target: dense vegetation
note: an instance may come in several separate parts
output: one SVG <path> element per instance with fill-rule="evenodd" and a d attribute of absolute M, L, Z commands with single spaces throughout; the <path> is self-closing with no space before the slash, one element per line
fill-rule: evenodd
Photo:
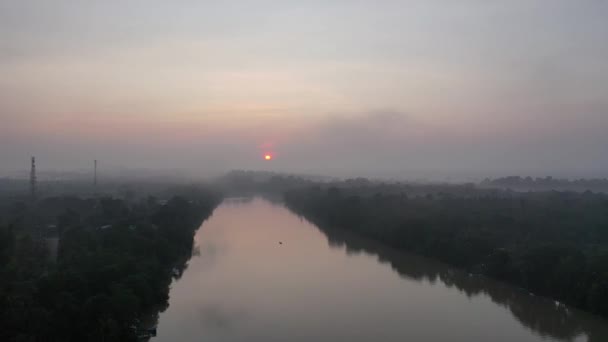
<path fill-rule="evenodd" d="M 320 177 L 304 177 L 293 175 L 288 175 L 270 172 L 260 171 L 233 170 L 227 173 L 217 180 L 217 184 L 222 188 L 223 193 L 240 196 L 255 195 L 263 195 L 272 197 L 275 195 L 281 196 L 283 192 L 295 187 L 299 187 L 313 184 L 313 180 Z"/>
<path fill-rule="evenodd" d="M 450 264 L 511 283 L 527 289 L 531 292 L 547 296 L 601 315 L 608 315 L 608 196 L 594 193 L 550 192 L 524 193 L 478 190 L 473 187 L 449 187 L 444 191 L 434 192 L 422 186 L 414 195 L 403 192 L 403 187 L 372 184 L 368 182 L 342 182 L 334 184 L 323 184 L 287 192 L 284 197 L 288 206 L 325 229 L 344 229 L 367 236 L 397 248 L 437 258 Z"/>
<path fill-rule="evenodd" d="M 119 199 L 48 198 L 42 201 L 33 209 L 25 209 L 22 215 L 43 215 L 49 217 L 57 213 L 53 224 L 32 229 L 18 217 L 5 227 L 0 227 L 0 335 L 1 341 L 123 341 L 136 340 L 142 316 L 166 305 L 171 277 L 179 275 L 191 254 L 194 232 L 211 213 L 218 202 L 220 196 L 205 190 L 174 196 L 165 202 L 152 197 L 142 200 L 129 202 Z M 60 240 L 56 260 L 49 255 L 45 235 L 54 235 Z"/>
<path fill-rule="evenodd" d="M 460 270 L 433 259 L 397 250 L 382 243 L 343 229 L 332 229 L 325 226 L 318 226 L 327 236 L 330 246 L 346 250 L 350 254 L 366 253 L 377 256 L 379 261 L 387 264 L 401 276 L 412 281 L 433 283 L 442 282 L 446 287 L 455 289 L 465 294 L 470 298 L 477 296 L 486 296 L 495 303 L 509 310 L 515 319 L 529 329 L 550 340 L 571 341 L 580 340 L 580 336 L 587 336 L 586 342 L 606 342 L 605 338 L 608 327 L 605 320 L 600 317 L 596 319 L 580 313 L 574 313 L 567 305 L 558 305 L 553 301 L 541 296 L 536 296 L 521 289 L 484 276 L 473 276 L 468 272 Z"/>
<path fill-rule="evenodd" d="M 550 177 L 537 178 L 516 176 L 510 176 L 494 179 L 486 179 L 479 184 L 484 187 L 490 187 L 505 188 L 519 190 L 548 190 L 591 191 L 595 191 L 608 192 L 608 179 L 574 179 L 576 180 L 561 179 Z"/>

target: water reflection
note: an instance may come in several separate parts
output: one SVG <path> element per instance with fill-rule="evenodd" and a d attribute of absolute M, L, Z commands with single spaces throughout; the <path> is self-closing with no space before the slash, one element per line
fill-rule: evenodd
<path fill-rule="evenodd" d="M 335 230 L 320 229 L 279 204 L 259 199 L 232 199 L 224 202 L 204 224 L 195 237 L 195 250 L 186 270 L 171 286 L 169 308 L 160 315 L 157 337 L 153 341 L 365 341 L 516 341 L 527 342 L 577 340 L 608 341 L 606 322 L 578 311 L 556 306 L 550 301 L 534 297 L 505 285 L 463 273 L 424 258 L 401 253 L 365 239 Z"/>
<path fill-rule="evenodd" d="M 160 314 L 166 310 L 169 306 L 169 302 L 167 301 L 158 305 L 153 309 L 150 312 L 144 313 L 142 317 L 140 317 L 139 329 L 143 331 L 150 329 L 155 329 L 158 325 Z M 184 258 L 177 263 L 174 268 L 172 278 L 174 282 L 179 281 L 182 277 L 188 268 L 188 264 L 189 258 Z M 193 246 L 191 254 L 192 257 L 200 255 L 200 250 L 197 246 Z M 141 335 L 147 337 L 139 337 L 139 340 L 144 341 L 149 341 L 154 335 Z M 169 284 L 167 284 L 167 289 L 162 291 L 169 291 Z"/>
<path fill-rule="evenodd" d="M 450 267 L 442 263 L 422 257 L 401 252 L 373 241 L 363 238 L 342 230 L 330 229 L 318 226 L 328 238 L 328 243 L 332 248 L 345 249 L 348 254 L 355 254 L 364 253 L 376 256 L 379 262 L 390 265 L 393 270 L 406 279 L 420 282 L 427 281 L 431 283 L 439 281 L 450 288 L 455 288 L 469 297 L 484 295 L 489 296 L 493 302 L 509 309 L 515 318 L 525 326 L 544 337 L 549 337 L 570 341 L 579 338 L 586 337 L 589 342 L 608 341 L 608 322 L 603 319 L 567 306 L 546 298 L 536 296 L 521 289 L 477 275 L 473 275 Z"/>
<path fill-rule="evenodd" d="M 199 315 L 200 314 L 202 326 L 208 329 L 225 330 L 230 330 L 236 328 L 240 322 L 246 319 L 248 315 L 245 312 L 236 310 L 231 310 L 225 307 L 220 303 L 215 303 L 211 302 L 203 305 L 200 309 Z"/>

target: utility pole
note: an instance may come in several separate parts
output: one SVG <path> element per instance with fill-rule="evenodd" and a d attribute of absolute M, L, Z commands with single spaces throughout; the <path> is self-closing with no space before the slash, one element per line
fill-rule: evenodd
<path fill-rule="evenodd" d="M 37 192 L 36 186 L 37 186 L 36 170 L 35 157 L 32 156 L 31 159 L 30 183 L 30 192 L 31 200 L 34 201 L 36 200 Z"/>
<path fill-rule="evenodd" d="M 96 189 L 97 185 L 97 160 L 94 160 L 94 186 Z"/>

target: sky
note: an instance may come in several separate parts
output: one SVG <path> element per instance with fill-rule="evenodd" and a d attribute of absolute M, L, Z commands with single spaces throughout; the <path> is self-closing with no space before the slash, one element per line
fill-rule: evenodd
<path fill-rule="evenodd" d="M 103 169 L 185 170 L 197 175 L 237 168 L 339 175 L 434 177 L 524 175 L 578 177 L 608 177 L 608 6 L 607 0 L 499 0 L 267 1 L 142 0 L 138 1 L 0 0 L 0 175 L 27 169 L 30 155 L 37 156 L 39 170 L 71 171 L 89 168 L 95 158 Z M 262 160 L 265 153 L 273 153 L 273 161 Z"/>

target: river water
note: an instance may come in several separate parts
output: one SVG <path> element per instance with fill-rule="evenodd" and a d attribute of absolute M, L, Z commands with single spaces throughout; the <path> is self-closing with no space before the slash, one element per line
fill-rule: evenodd
<path fill-rule="evenodd" d="M 488 279 L 459 271 L 427 259 L 398 252 L 375 243 L 343 232 L 322 230 L 280 205 L 259 198 L 226 200 L 202 226 L 195 236 L 195 252 L 182 276 L 172 283 L 168 310 L 160 314 L 155 342 L 210 341 L 284 342 L 289 341 L 508 341 L 608 341 L 608 321 Z"/>

